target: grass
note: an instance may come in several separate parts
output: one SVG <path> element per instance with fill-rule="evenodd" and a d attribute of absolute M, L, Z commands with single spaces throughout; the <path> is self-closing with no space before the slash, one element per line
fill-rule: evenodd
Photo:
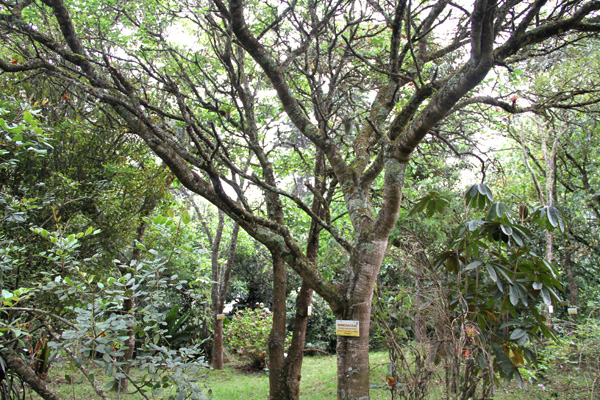
<path fill-rule="evenodd" d="M 553 399 L 583 400 L 595 398 L 600 400 L 598 371 L 594 369 L 585 369 L 575 365 L 556 364 L 546 371 L 542 380 L 526 382 L 525 387 L 521 389 L 514 384 L 502 385 L 496 389 L 494 400 L 530 400 Z M 222 371 L 208 370 L 200 382 L 214 400 L 243 400 L 266 399 L 268 394 L 268 376 L 266 372 L 249 373 L 241 368 L 239 363 L 231 362 Z M 306 357 L 303 365 L 300 398 L 304 400 L 336 400 L 336 356 L 318 356 Z M 80 379 L 75 371 L 65 363 L 57 363 L 51 370 L 48 378 L 51 387 L 58 391 L 62 398 L 70 400 L 89 400 L 98 398 L 88 381 L 69 384 L 64 375 L 72 375 L 74 380 Z M 387 371 L 387 354 L 383 352 L 373 352 L 370 357 L 371 361 L 371 385 L 384 385 Z M 443 377 L 440 373 L 434 380 L 430 400 L 442 398 Z M 371 400 L 391 399 L 391 393 L 381 388 L 371 390 Z M 111 399 L 135 400 L 144 398 L 138 394 L 120 395 L 107 391 Z M 92 371 L 103 387 L 109 382 L 109 378 L 105 377 L 101 368 Z M 163 399 L 176 392 L 174 387 L 161 394 L 147 396 L 151 399 Z M 30 399 L 40 399 L 35 394 Z"/>
<path fill-rule="evenodd" d="M 213 398 L 219 400 L 224 399 L 263 400 L 267 398 L 269 387 L 268 377 L 266 373 L 252 374 L 243 373 L 238 369 L 230 366 L 220 371 L 210 371 L 207 380 L 207 386 L 211 388 Z M 336 398 L 336 361 L 335 356 L 317 356 L 315 357 L 305 357 L 302 369 L 302 375 L 300 393 L 300 398 L 308 400 L 328 400 Z M 376 385 L 385 383 L 385 377 L 387 358 L 386 353 L 376 352 L 370 354 L 371 364 L 371 384 Z M 381 389 L 372 390 L 371 399 L 375 400 L 384 399 L 389 399 L 389 393 Z"/>

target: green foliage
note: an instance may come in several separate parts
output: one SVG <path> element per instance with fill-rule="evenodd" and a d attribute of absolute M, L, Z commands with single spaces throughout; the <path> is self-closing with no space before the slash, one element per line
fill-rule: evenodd
<path fill-rule="evenodd" d="M 161 325 L 165 330 L 164 334 L 166 347 L 173 349 L 177 349 L 186 346 L 194 336 L 195 332 L 199 329 L 198 325 L 193 323 L 191 310 L 180 315 L 180 307 L 175 304 L 167 313 Z"/>
<path fill-rule="evenodd" d="M 225 344 L 230 351 L 237 353 L 240 357 L 248 362 L 248 366 L 253 369 L 260 370 L 266 367 L 268 360 L 268 338 L 272 323 L 272 315 L 270 312 L 258 309 L 248 309 L 240 311 L 224 324 L 224 335 L 227 339 Z"/>

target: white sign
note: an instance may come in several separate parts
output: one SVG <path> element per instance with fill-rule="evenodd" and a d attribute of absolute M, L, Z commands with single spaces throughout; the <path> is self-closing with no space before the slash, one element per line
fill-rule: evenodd
<path fill-rule="evenodd" d="M 346 336 L 359 337 L 359 321 L 347 320 L 336 320 L 336 335 L 341 336 Z"/>
<path fill-rule="evenodd" d="M 312 307 L 313 306 L 309 305 L 307 311 L 307 315 L 310 316 L 312 315 Z"/>
<path fill-rule="evenodd" d="M 224 320 L 225 318 L 225 314 L 217 314 L 216 317 L 217 320 Z"/>
<path fill-rule="evenodd" d="M 548 311 L 551 315 L 554 311 L 554 307 L 552 306 L 548 306 Z"/>

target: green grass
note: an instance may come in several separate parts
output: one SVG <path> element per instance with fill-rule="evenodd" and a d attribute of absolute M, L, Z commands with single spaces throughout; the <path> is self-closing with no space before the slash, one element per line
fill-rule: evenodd
<path fill-rule="evenodd" d="M 263 400 L 267 398 L 269 387 L 268 377 L 265 373 L 251 374 L 245 373 L 238 369 L 228 366 L 222 371 L 209 371 L 206 385 L 212 390 L 212 397 L 217 400 L 234 399 L 252 400 L 259 399 Z M 328 400 L 336 398 L 336 356 L 317 356 L 315 357 L 305 357 L 302 369 L 302 373 L 300 398 L 308 400 Z M 371 385 L 384 385 L 387 359 L 386 353 L 377 352 L 370 355 L 371 365 Z M 390 399 L 390 393 L 381 389 L 373 389 L 371 393 L 371 400 Z"/>

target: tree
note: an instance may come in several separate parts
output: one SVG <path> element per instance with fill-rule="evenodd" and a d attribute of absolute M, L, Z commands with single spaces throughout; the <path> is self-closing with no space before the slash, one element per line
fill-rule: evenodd
<path fill-rule="evenodd" d="M 76 5 L 62 0 L 25 1 L 17 3 L 4 2 L 0 22 L 4 52 L 9 51 L 13 60 L 0 60 L 0 69 L 25 76 L 39 71 L 62 81 L 71 96 L 105 103 L 166 163 L 183 185 L 214 204 L 272 252 L 276 288 L 285 281 L 284 261 L 329 303 L 338 319 L 359 321 L 359 337 L 338 337 L 338 399 L 367 399 L 369 388 L 368 345 L 372 291 L 401 205 L 405 172 L 412 153 L 431 130 L 440 125 L 448 115 L 471 103 L 493 103 L 488 96 L 479 96 L 473 91 L 489 73 L 568 45 L 600 29 L 595 18 L 600 1 L 546 2 L 476 0 L 463 8 L 446 0 L 434 3 L 333 1 L 329 2 L 245 2 L 241 0 L 196 2 L 104 4 L 90 2 Z M 297 208 L 316 221 L 350 256 L 340 283 L 325 278 L 320 267 L 302 251 L 304 238 L 285 217 L 286 206 Z M 340 203 L 318 215 L 290 187 L 291 167 L 302 168 L 309 191 L 312 184 L 312 166 L 320 150 L 327 161 L 327 193 Z M 275 302 L 271 358 L 273 375 L 283 363 L 280 303 Z M 239 176 L 252 183 L 265 202 L 266 211 L 253 209 L 230 175 Z M 188 32 L 193 45 L 177 44 L 171 39 L 175 30 Z M 250 158 L 251 172 L 244 172 Z"/>
<path fill-rule="evenodd" d="M 190 195 L 186 197 L 191 204 L 202 225 L 203 231 L 207 238 L 210 250 L 211 264 L 211 307 L 213 323 L 213 340 L 211 356 L 211 363 L 214 369 L 223 369 L 223 319 L 219 317 L 223 313 L 231 274 L 234 264 L 239 232 L 239 224 L 234 224 L 231 232 L 226 259 L 224 263 L 220 262 L 221 245 L 223 241 L 223 235 L 225 227 L 225 216 L 223 212 L 218 212 L 218 220 L 216 230 L 213 235 L 206 218 L 198 205 Z"/>

